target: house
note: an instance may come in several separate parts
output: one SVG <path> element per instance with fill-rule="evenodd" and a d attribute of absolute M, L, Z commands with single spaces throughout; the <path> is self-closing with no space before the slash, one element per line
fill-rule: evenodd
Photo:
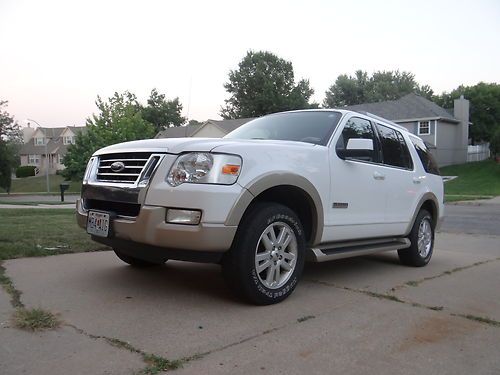
<path fill-rule="evenodd" d="M 168 138 L 191 137 L 221 138 L 230 132 L 253 119 L 254 118 L 244 118 L 240 119 L 218 120 L 208 120 L 199 125 L 189 125 L 169 128 L 158 133 L 154 138 Z"/>
<path fill-rule="evenodd" d="M 69 145 L 75 143 L 76 136 L 86 128 L 71 126 L 55 128 L 37 127 L 33 128 L 29 122 L 27 127 L 23 128 L 23 139 L 24 143 L 20 151 L 21 166 L 26 166 L 30 165 L 38 167 L 41 172 L 45 172 L 47 167 L 49 168 L 49 173 L 53 174 L 57 171 L 65 168 L 62 160 L 66 152 Z"/>
<path fill-rule="evenodd" d="M 447 110 L 439 106 L 435 103 L 417 94 L 410 93 L 397 100 L 386 101 L 349 106 L 344 109 L 370 113 L 392 121 L 421 137 L 426 143 L 438 162 L 439 166 L 466 163 L 468 153 L 469 105 L 469 101 L 461 97 L 455 100 L 453 109 Z M 223 136 L 247 122 L 253 118 L 246 118 L 242 119 L 222 120 L 209 120 L 199 125 L 191 125 L 167 129 L 157 134 L 156 138 L 195 137 L 211 137 L 218 138 Z"/>
<path fill-rule="evenodd" d="M 437 161 L 439 166 L 467 163 L 469 136 L 469 101 L 462 96 L 454 101 L 454 109 L 446 110 L 435 103 L 417 94 L 410 93 L 397 100 L 386 101 L 348 106 L 346 109 L 371 113 L 394 122 L 420 137 L 426 142 Z"/>

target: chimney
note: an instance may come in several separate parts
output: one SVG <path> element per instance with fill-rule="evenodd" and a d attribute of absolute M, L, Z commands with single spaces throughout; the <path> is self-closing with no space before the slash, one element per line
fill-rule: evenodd
<path fill-rule="evenodd" d="M 457 134 L 456 144 L 455 159 L 455 163 L 459 164 L 467 162 L 467 151 L 469 140 L 469 102 L 462 94 L 459 99 L 454 99 L 454 117 L 461 122 L 457 125 L 459 128 Z"/>

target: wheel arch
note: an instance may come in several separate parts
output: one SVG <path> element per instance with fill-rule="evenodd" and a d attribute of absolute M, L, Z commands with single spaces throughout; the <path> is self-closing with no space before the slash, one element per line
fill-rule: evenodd
<path fill-rule="evenodd" d="M 408 225 L 405 235 L 408 235 L 411 231 L 420 210 L 425 209 L 431 214 L 432 220 L 432 224 L 436 230 L 439 220 L 439 205 L 437 197 L 431 192 L 426 192 L 421 198 L 416 206 L 413 216 Z"/>
<path fill-rule="evenodd" d="M 290 173 L 278 173 L 274 172 L 260 177 L 252 181 L 246 186 L 238 199 L 232 208 L 225 223 L 227 225 L 238 225 L 250 206 L 255 202 L 270 201 L 282 204 L 290 208 L 299 216 L 305 231 L 308 245 L 313 245 L 320 242 L 323 231 L 324 220 L 323 207 L 320 195 L 312 183 L 302 176 Z"/>

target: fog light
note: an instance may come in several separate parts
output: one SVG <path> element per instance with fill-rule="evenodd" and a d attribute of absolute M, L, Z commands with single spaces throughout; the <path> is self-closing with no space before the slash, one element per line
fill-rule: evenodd
<path fill-rule="evenodd" d="M 169 209 L 168 208 L 166 216 L 166 223 L 181 224 L 195 225 L 199 224 L 201 217 L 201 211 L 195 210 L 170 209 Z"/>

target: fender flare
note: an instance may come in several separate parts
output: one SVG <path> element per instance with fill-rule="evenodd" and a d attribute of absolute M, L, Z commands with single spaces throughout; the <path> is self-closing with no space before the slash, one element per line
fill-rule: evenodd
<path fill-rule="evenodd" d="M 309 180 L 302 176 L 288 172 L 271 172 L 258 177 L 243 187 L 242 192 L 231 209 L 224 225 L 234 226 L 239 224 L 246 210 L 256 197 L 263 192 L 271 188 L 281 186 L 292 186 L 300 189 L 305 193 L 308 198 L 313 211 L 312 216 L 312 238 L 311 245 L 320 243 L 323 232 L 324 220 L 323 204 L 320 195 L 315 187 Z"/>

